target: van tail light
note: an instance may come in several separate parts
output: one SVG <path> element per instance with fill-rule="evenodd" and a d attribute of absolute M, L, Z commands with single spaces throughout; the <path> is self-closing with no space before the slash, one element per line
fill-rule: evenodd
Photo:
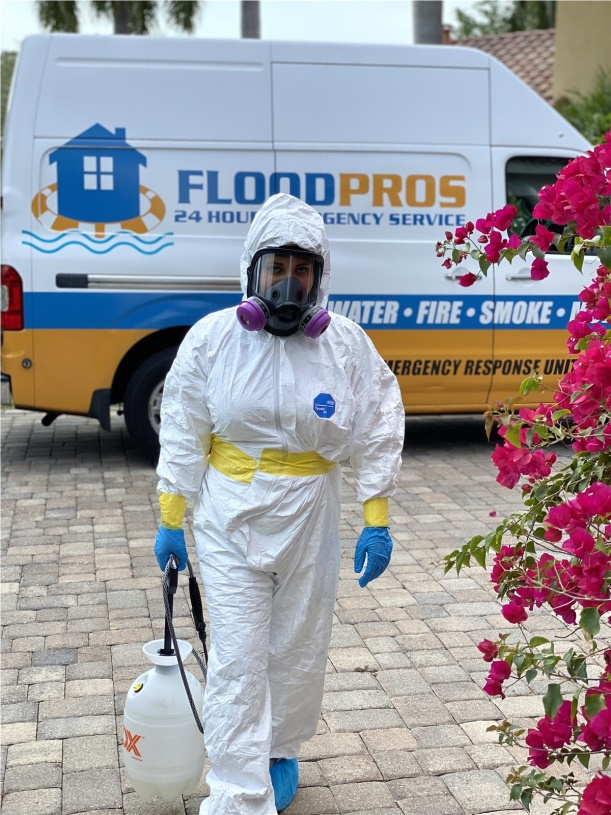
<path fill-rule="evenodd" d="M 23 311 L 23 286 L 21 277 L 13 267 L 6 265 L 1 265 L 1 324 L 2 330 L 22 330 L 24 326 Z"/>

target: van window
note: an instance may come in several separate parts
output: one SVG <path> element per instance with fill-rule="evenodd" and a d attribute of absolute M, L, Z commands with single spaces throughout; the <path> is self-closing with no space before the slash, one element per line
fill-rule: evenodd
<path fill-rule="evenodd" d="M 506 186 L 508 203 L 516 206 L 518 213 L 512 226 L 520 237 L 534 234 L 535 228 L 539 221 L 532 216 L 532 212 L 538 201 L 538 191 L 545 185 L 549 185 L 555 182 L 557 173 L 566 165 L 568 158 L 532 156 L 510 158 L 506 165 Z M 564 228 L 547 222 L 546 227 L 555 232 L 562 232 Z"/>

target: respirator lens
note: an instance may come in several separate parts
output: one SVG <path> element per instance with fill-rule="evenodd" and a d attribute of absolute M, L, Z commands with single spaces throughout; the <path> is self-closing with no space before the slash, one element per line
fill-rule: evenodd
<path fill-rule="evenodd" d="M 282 249 L 265 249 L 256 253 L 250 267 L 248 296 L 253 295 L 263 297 L 275 306 L 282 306 L 287 300 L 297 307 L 301 308 L 307 305 L 316 303 L 324 263 L 320 256 L 303 250 L 284 248 Z"/>

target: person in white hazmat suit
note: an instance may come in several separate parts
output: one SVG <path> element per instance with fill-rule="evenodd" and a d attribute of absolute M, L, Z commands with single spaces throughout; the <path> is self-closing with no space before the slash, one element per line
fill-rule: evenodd
<path fill-rule="evenodd" d="M 187 557 L 182 524 L 186 503 L 194 502 L 194 538 L 209 611 L 210 649 L 203 718 L 210 769 L 207 779 L 211 792 L 199 811 L 211 815 L 272 815 L 289 805 L 297 789 L 297 757 L 301 744 L 315 734 L 320 713 L 327 655 L 339 574 L 341 461 L 350 459 L 366 525 L 356 546 L 355 569 L 363 586 L 383 572 L 390 559 L 392 544 L 388 529 L 388 497 L 392 495 L 400 467 L 405 418 L 398 383 L 360 326 L 340 315 L 329 315 L 324 308 L 329 288 L 329 249 L 322 218 L 314 209 L 292 196 L 280 193 L 267 200 L 251 223 L 241 260 L 241 280 L 245 298 L 239 306 L 207 315 L 187 333 L 165 382 L 161 415 L 159 482 L 161 524 L 154 551 L 162 569 L 173 552 L 184 569 Z"/>

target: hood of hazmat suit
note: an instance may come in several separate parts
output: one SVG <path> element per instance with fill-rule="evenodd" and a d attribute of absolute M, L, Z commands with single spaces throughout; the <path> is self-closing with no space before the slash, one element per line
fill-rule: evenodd
<path fill-rule="evenodd" d="M 392 496 L 401 463 L 405 416 L 397 381 L 359 325 L 335 313 L 326 332 L 315 339 L 300 333 L 282 337 L 263 331 L 246 331 L 236 318 L 236 307 L 205 316 L 188 331 L 166 380 L 163 395 L 158 472 L 160 493 L 183 497 L 194 506 L 194 536 L 209 612 L 211 642 L 204 710 L 205 739 L 210 762 L 208 812 L 212 815 L 276 815 L 269 771 L 269 758 L 295 758 L 302 743 L 316 733 L 339 573 L 340 535 L 341 462 L 350 459 L 359 502 Z M 251 224 L 241 261 L 242 286 L 246 295 L 249 262 L 260 249 L 293 244 L 324 257 L 324 272 L 318 296 L 322 306 L 329 292 L 329 249 L 321 215 L 299 200 L 282 193 L 267 200 Z"/>
<path fill-rule="evenodd" d="M 248 233 L 240 262 L 240 271 L 242 291 L 247 297 L 248 281 L 248 269 L 255 254 L 263 249 L 293 244 L 304 250 L 323 257 L 324 265 L 321 283 L 318 290 L 317 305 L 323 306 L 327 303 L 330 280 L 329 245 L 322 218 L 308 205 L 299 199 L 289 195 L 280 193 L 271 197 L 258 212 L 253 220 Z"/>
<path fill-rule="evenodd" d="M 278 336 L 289 336 L 301 331 L 309 338 L 317 338 L 328 328 L 331 318 L 327 311 L 320 303 L 327 300 L 329 276 L 329 256 L 328 243 L 321 218 L 312 218 L 312 208 L 292 196 L 281 194 L 272 197 L 256 216 L 250 229 L 241 261 L 241 283 L 247 298 L 237 309 L 236 316 L 246 331 L 258 331 L 263 329 Z"/>

